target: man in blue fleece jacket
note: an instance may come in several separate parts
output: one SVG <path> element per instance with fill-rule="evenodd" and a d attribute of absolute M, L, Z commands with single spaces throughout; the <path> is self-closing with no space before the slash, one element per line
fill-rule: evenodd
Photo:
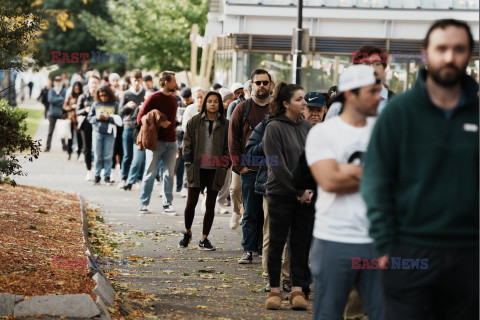
<path fill-rule="evenodd" d="M 380 255 L 380 266 L 387 269 L 382 270 L 383 288 L 387 315 L 387 319 L 399 320 L 434 319 L 479 319 L 479 137 L 478 133 L 479 113 L 478 84 L 465 73 L 472 55 L 474 42 L 469 27 L 465 22 L 447 19 L 436 21 L 431 27 L 424 42 L 424 52 L 428 57 L 427 70 L 420 70 L 416 84 L 411 90 L 394 98 L 379 117 L 373 132 L 366 156 L 361 189 L 367 208 L 367 214 L 371 224 L 370 234 Z"/>

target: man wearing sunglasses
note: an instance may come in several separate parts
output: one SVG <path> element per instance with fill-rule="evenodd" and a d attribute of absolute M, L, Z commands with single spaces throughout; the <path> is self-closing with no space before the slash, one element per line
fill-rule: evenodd
<path fill-rule="evenodd" d="M 267 113 L 270 100 L 271 80 L 270 74 L 266 70 L 258 69 L 251 74 L 252 88 L 252 97 L 238 105 L 234 110 L 230 119 L 229 132 L 229 150 L 236 170 L 241 176 L 242 201 L 244 209 L 244 213 L 242 221 L 242 228 L 243 234 L 242 245 L 244 249 L 244 253 L 239 261 L 240 264 L 248 264 L 252 262 L 252 253 L 259 251 L 259 245 L 263 242 L 258 238 L 262 236 L 263 224 L 263 196 L 255 193 L 255 184 L 258 167 L 254 167 L 247 163 L 242 163 L 242 158 L 245 158 L 245 147 L 248 140 L 254 129 L 265 117 L 265 113 Z"/>
<path fill-rule="evenodd" d="M 371 66 L 374 68 L 377 79 L 382 81 L 386 75 L 387 59 L 388 54 L 384 52 L 381 48 L 376 47 L 367 45 L 362 47 L 357 51 L 353 55 L 353 64 L 362 64 Z M 381 113 L 385 107 L 389 99 L 395 95 L 393 91 L 389 90 L 383 85 L 379 96 L 383 99 L 379 103 L 378 107 L 377 114 Z M 332 104 L 327 113 L 325 120 L 331 118 L 340 114 L 343 107 L 341 103 L 336 103 Z"/>

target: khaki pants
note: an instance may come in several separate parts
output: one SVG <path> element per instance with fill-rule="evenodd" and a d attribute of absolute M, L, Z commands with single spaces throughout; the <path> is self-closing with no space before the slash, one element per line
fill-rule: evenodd
<path fill-rule="evenodd" d="M 237 215 L 243 215 L 242 197 L 241 184 L 240 175 L 232 171 L 232 174 L 230 186 L 230 192 L 231 200 L 233 208 L 233 213 Z"/>
<path fill-rule="evenodd" d="M 263 272 L 262 276 L 266 284 L 269 282 L 269 278 L 267 264 L 268 253 L 269 239 L 269 225 L 268 208 L 267 197 L 263 195 L 264 226 L 263 227 L 263 236 L 262 259 L 262 264 Z M 286 243 L 283 253 L 281 273 L 282 277 L 281 281 L 283 285 L 290 282 L 290 263 L 287 245 Z"/>
<path fill-rule="evenodd" d="M 222 189 L 219 192 L 217 198 L 217 203 L 223 206 L 226 204 L 229 192 L 231 182 L 232 174 L 232 169 L 230 166 L 230 168 L 227 172 Z"/>

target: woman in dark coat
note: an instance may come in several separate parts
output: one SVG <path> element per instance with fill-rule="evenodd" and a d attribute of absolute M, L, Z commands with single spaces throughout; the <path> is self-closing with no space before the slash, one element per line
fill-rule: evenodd
<path fill-rule="evenodd" d="M 184 236 L 178 245 L 181 247 L 187 247 L 192 237 L 191 228 L 200 191 L 205 187 L 207 191 L 206 206 L 206 211 L 204 217 L 202 239 L 199 243 L 199 249 L 204 250 L 216 250 L 207 238 L 211 229 L 214 220 L 216 199 L 219 192 L 223 186 L 227 171 L 230 165 L 228 146 L 228 120 L 225 119 L 221 96 L 217 92 L 211 91 L 206 96 L 204 100 L 199 114 L 196 115 L 188 122 L 184 136 L 183 145 L 183 159 L 185 163 L 187 176 L 188 188 L 187 204 L 185 210 L 185 229 Z"/>

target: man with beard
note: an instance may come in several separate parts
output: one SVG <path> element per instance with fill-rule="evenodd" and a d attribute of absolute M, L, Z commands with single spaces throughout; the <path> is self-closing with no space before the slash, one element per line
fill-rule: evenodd
<path fill-rule="evenodd" d="M 235 168 L 240 175 L 241 180 L 242 200 L 244 211 L 242 222 L 242 228 L 243 234 L 242 245 L 244 249 L 244 253 L 238 262 L 241 264 L 248 264 L 253 262 L 252 253 L 259 251 L 262 241 L 258 238 L 262 236 L 263 222 L 263 208 L 262 210 L 263 199 L 262 195 L 255 193 L 255 184 L 258 167 L 253 165 L 246 160 L 245 153 L 245 147 L 248 140 L 255 128 L 265 117 L 265 113 L 267 113 L 270 100 L 270 92 L 271 76 L 266 70 L 258 69 L 251 74 L 252 88 L 252 97 L 238 105 L 234 110 L 230 119 L 228 142 L 230 154 Z"/>
<path fill-rule="evenodd" d="M 388 319 L 479 319 L 479 179 L 479 137 L 478 133 L 479 113 L 478 84 L 465 73 L 472 55 L 474 42 L 467 23 L 451 19 L 436 21 L 429 30 L 423 44 L 428 61 L 426 70 L 420 70 L 416 84 L 413 88 L 392 100 L 379 118 L 372 135 L 366 156 L 361 189 L 368 211 L 368 217 L 371 223 L 370 232 L 380 257 L 380 267 L 389 268 L 382 271 L 384 297 Z"/>
<path fill-rule="evenodd" d="M 167 117 L 167 121 L 162 121 L 160 125 L 157 129 L 157 146 L 156 150 L 146 150 L 145 171 L 142 183 L 142 190 L 140 200 L 140 213 L 150 213 L 148 208 L 155 178 L 160 160 L 162 160 L 164 171 L 163 213 L 175 216 L 177 214 L 172 205 L 173 197 L 172 189 L 173 190 L 177 149 L 177 145 L 175 123 L 177 112 L 177 100 L 175 96 L 177 89 L 175 74 L 169 71 L 165 71 L 160 74 L 159 83 L 163 89 L 149 96 L 144 103 L 144 107 L 139 111 L 136 124 L 140 125 L 143 116 L 154 110 L 158 110 Z"/>

